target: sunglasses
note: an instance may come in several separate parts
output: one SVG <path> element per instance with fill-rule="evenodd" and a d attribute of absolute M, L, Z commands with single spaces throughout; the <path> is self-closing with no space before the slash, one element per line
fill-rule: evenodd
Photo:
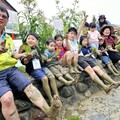
<path fill-rule="evenodd" d="M 5 20 L 8 19 L 8 16 L 0 14 L 0 16 L 3 17 L 1 18 Z"/>

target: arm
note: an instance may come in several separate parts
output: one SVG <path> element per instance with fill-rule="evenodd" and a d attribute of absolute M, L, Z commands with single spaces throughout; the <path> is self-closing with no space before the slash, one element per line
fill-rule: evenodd
<path fill-rule="evenodd" d="M 70 50 L 70 47 L 68 38 L 68 34 L 66 34 L 65 38 L 66 38 L 64 42 L 65 42 L 64 46 L 66 50 Z"/>
<path fill-rule="evenodd" d="M 25 53 L 19 53 L 21 54 L 16 53 L 12 55 L 14 56 L 13 57 L 17 59 L 23 58 L 27 56 L 27 54 Z"/>
<path fill-rule="evenodd" d="M 81 24 L 79 27 L 78 31 L 77 38 L 78 39 L 80 35 L 85 23 L 87 19 L 88 15 L 86 15 Z"/>

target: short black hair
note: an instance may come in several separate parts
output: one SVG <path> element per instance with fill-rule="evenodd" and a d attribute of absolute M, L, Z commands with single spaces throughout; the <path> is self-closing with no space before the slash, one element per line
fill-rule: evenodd
<path fill-rule="evenodd" d="M 50 38 L 46 41 L 46 45 L 48 45 L 52 42 L 56 43 L 54 42 L 56 41 L 52 38 Z"/>
<path fill-rule="evenodd" d="M 72 32 L 72 31 L 76 33 L 77 36 L 77 29 L 74 27 L 72 27 L 68 29 L 68 32 Z"/>
<path fill-rule="evenodd" d="M 56 34 L 54 38 L 56 41 L 58 37 L 61 37 L 63 40 L 63 36 L 61 34 L 57 34 L 57 36 Z"/>
<path fill-rule="evenodd" d="M 91 28 L 96 28 L 96 23 L 92 22 L 91 22 L 89 26 Z"/>
<path fill-rule="evenodd" d="M 80 39 L 79 44 L 82 45 L 82 41 L 86 38 L 87 40 L 87 36 L 85 35 L 81 35 Z"/>
<path fill-rule="evenodd" d="M 0 5 L 0 11 L 5 12 L 6 13 L 8 18 L 9 18 L 9 14 L 6 8 Z"/>
<path fill-rule="evenodd" d="M 89 27 L 89 23 L 87 22 L 85 22 L 84 26 L 87 27 Z"/>
<path fill-rule="evenodd" d="M 28 35 L 27 33 L 26 40 L 29 35 L 30 35 L 34 36 L 38 41 L 39 39 L 39 38 L 38 34 L 34 33 L 35 32 L 30 32 Z"/>

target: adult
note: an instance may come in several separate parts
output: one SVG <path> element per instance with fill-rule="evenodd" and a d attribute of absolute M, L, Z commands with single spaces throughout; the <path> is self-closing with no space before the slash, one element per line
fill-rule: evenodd
<path fill-rule="evenodd" d="M 15 106 L 13 94 L 11 89 L 11 85 L 15 87 L 19 90 L 24 92 L 33 103 L 40 108 L 48 115 L 54 115 L 53 106 L 52 108 L 50 107 L 49 106 L 37 88 L 36 88 L 31 84 L 31 80 L 25 77 L 25 75 L 20 72 L 15 66 L 15 65 L 17 62 L 17 61 L 14 57 L 13 59 L 14 50 L 14 46 L 12 38 L 4 32 L 4 28 L 6 25 L 8 21 L 9 17 L 8 11 L 2 6 L 0 6 L 0 100 L 2 107 L 2 111 L 3 115 L 6 120 L 20 120 L 16 106 Z M 57 98 L 55 96 L 55 102 L 58 102 Z M 59 105 L 58 103 L 57 107 Z"/>
<path fill-rule="evenodd" d="M 100 28 L 104 26 L 105 25 L 110 25 L 111 23 L 107 20 L 106 19 L 105 15 L 100 15 L 97 23 L 97 30 L 100 31 Z"/>
<path fill-rule="evenodd" d="M 100 33 L 101 35 L 104 39 L 104 48 L 105 46 L 108 50 L 108 52 L 109 56 L 113 63 L 117 63 L 120 64 L 120 52 L 119 51 L 115 49 L 115 43 L 112 37 L 111 36 L 112 32 L 113 34 L 114 28 L 112 26 L 108 25 L 105 25 L 107 26 L 103 26 L 100 30 Z"/>

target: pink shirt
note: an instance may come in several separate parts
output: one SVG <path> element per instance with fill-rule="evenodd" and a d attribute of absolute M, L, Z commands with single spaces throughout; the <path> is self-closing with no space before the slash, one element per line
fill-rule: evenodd
<path fill-rule="evenodd" d="M 100 37 L 100 33 L 97 31 L 93 31 L 95 32 L 88 31 L 88 39 L 89 45 L 91 43 L 98 42 L 98 38 Z"/>

